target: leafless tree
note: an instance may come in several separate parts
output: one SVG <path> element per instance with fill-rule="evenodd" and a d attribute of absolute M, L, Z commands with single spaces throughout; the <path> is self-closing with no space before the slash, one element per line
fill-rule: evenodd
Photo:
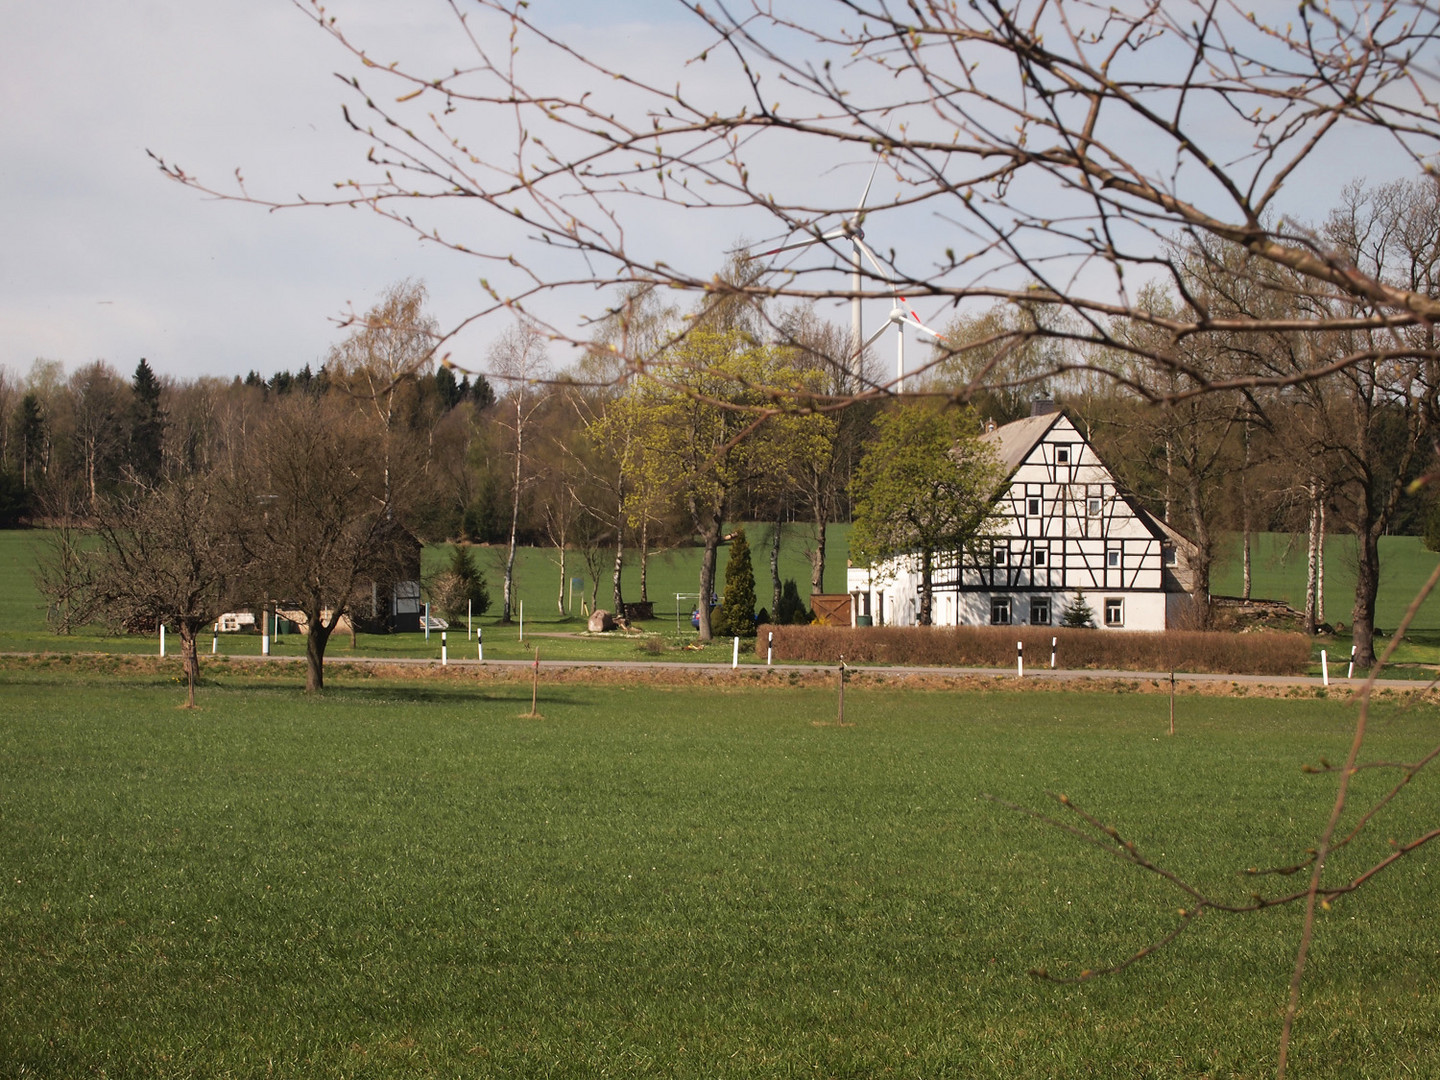
<path fill-rule="evenodd" d="M 69 621 L 99 618 L 118 630 L 151 633 L 164 624 L 179 632 L 189 707 L 194 707 L 199 667 L 197 637 L 223 613 L 244 598 L 251 565 L 225 495 L 225 484 L 217 477 L 192 475 L 154 485 L 127 481 L 114 496 L 98 498 L 87 530 L 59 530 L 48 555 L 41 560 L 37 582 L 51 609 Z"/>
<path fill-rule="evenodd" d="M 381 432 L 368 413 L 342 394 L 320 396 L 294 395 L 275 405 L 254 442 L 253 457 L 234 498 L 233 513 L 256 567 L 256 581 L 270 599 L 291 605 L 304 616 L 306 637 L 307 691 L 322 691 L 324 655 L 328 641 L 362 589 L 377 581 L 394 580 L 405 536 L 386 493 L 408 490 L 408 478 L 386 477 L 381 459 L 373 450 Z"/>
<path fill-rule="evenodd" d="M 524 324 L 511 328 L 497 343 L 490 356 L 489 363 L 494 376 L 508 389 L 497 413 L 501 424 L 508 428 L 510 436 L 507 451 L 511 461 L 511 508 L 508 546 L 503 578 L 502 623 L 510 623 L 514 609 L 514 566 L 523 488 L 535 477 L 533 471 L 527 471 L 527 432 L 534 416 L 544 403 L 543 382 L 548 373 L 544 339 L 533 327 Z"/>

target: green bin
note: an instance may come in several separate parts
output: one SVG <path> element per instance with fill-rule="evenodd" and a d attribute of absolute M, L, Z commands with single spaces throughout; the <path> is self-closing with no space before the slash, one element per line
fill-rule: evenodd
<path fill-rule="evenodd" d="M 856 623 L 857 627 L 868 627 L 873 626 L 873 618 L 869 615 L 858 615 L 856 618 Z"/>

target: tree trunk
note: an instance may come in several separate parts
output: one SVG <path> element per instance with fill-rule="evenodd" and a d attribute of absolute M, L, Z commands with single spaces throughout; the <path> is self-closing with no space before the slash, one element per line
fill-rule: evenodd
<path fill-rule="evenodd" d="M 616 535 L 615 556 L 612 574 L 612 598 L 614 605 L 614 614 L 617 619 L 624 616 L 624 606 L 622 586 L 622 578 L 624 559 L 623 522 L 617 525 Z"/>
<path fill-rule="evenodd" d="M 825 555 L 828 515 L 822 512 L 818 514 L 815 526 L 815 546 L 811 553 L 811 566 L 812 570 L 811 589 L 811 594 L 823 593 L 823 587 L 825 567 Z"/>
<path fill-rule="evenodd" d="M 1250 425 L 1247 419 L 1242 430 L 1243 446 L 1243 456 L 1240 477 L 1240 489 L 1243 533 L 1242 548 L 1243 575 L 1242 596 L 1247 601 L 1251 598 L 1252 582 L 1252 529 L 1251 510 L 1248 486 L 1248 478 L 1250 463 Z"/>
<path fill-rule="evenodd" d="M 722 529 L 721 522 L 717 520 L 707 525 L 702 532 L 704 546 L 699 581 L 699 589 L 700 595 L 697 607 L 699 637 L 702 642 L 708 642 L 712 640 L 711 612 L 710 599 L 714 592 L 718 547 L 720 542 Z"/>
<path fill-rule="evenodd" d="M 775 522 L 770 551 L 770 569 L 772 581 L 772 601 L 770 607 L 770 614 L 772 621 L 776 616 L 780 605 L 782 593 L 782 584 L 779 572 L 779 558 L 782 530 L 782 522 L 778 514 Z"/>
<path fill-rule="evenodd" d="M 918 620 L 919 626 L 932 626 L 933 590 L 932 582 L 933 576 L 933 552 L 927 549 L 921 552 L 921 590 Z"/>
<path fill-rule="evenodd" d="M 514 567 L 518 527 L 518 513 L 522 473 L 523 428 L 520 416 L 520 405 L 517 398 L 516 415 L 516 436 L 511 519 L 507 558 L 503 586 L 503 609 L 501 623 L 511 624 L 514 601 L 513 588 Z"/>
<path fill-rule="evenodd" d="M 324 654 L 333 626 L 326 626 L 320 616 L 318 609 L 313 612 L 306 612 L 309 631 L 306 637 L 306 693 L 323 691 L 323 670 Z"/>
<path fill-rule="evenodd" d="M 1317 616 L 1318 546 L 1318 503 L 1316 482 L 1313 478 L 1307 486 L 1307 494 L 1310 502 L 1307 535 L 1307 572 L 1305 602 L 1303 618 L 1303 628 L 1306 633 L 1312 635 L 1316 633 L 1319 621 Z"/>
<path fill-rule="evenodd" d="M 566 552 L 565 547 L 562 543 L 557 545 L 559 568 L 559 592 L 557 604 L 559 614 L 563 619 L 567 614 L 565 600 L 567 583 Z"/>
<path fill-rule="evenodd" d="M 1210 578 L 1213 561 L 1213 538 L 1210 531 L 1209 522 L 1202 506 L 1201 479 L 1195 470 L 1188 470 L 1188 500 L 1195 547 L 1195 556 L 1192 563 L 1193 580 L 1192 593 L 1198 629 L 1208 629 L 1211 623 Z"/>
<path fill-rule="evenodd" d="M 640 541 L 639 564 L 640 602 L 648 603 L 648 584 L 647 580 L 648 564 L 648 517 L 642 517 Z"/>
<path fill-rule="evenodd" d="M 186 708 L 195 709 L 195 693 L 199 672 L 198 654 L 195 627 L 187 619 L 181 619 L 178 626 L 182 645 L 182 661 L 187 683 L 187 695 Z"/>
<path fill-rule="evenodd" d="M 1315 603 L 1317 626 L 1326 622 L 1325 604 L 1325 538 L 1326 534 L 1325 503 L 1326 492 L 1322 483 L 1318 493 L 1318 529 L 1316 543 L 1316 580 Z"/>
<path fill-rule="evenodd" d="M 1366 529 L 1357 535 L 1358 549 L 1355 601 L 1353 613 L 1353 638 L 1356 650 L 1355 657 L 1357 665 L 1367 669 L 1373 666 L 1376 661 L 1374 615 L 1380 575 L 1378 543 L 1374 529 Z"/>

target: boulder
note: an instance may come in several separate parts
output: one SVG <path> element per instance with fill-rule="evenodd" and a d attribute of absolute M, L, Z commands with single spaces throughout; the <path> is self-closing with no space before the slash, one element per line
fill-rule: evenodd
<path fill-rule="evenodd" d="M 588 627 L 589 632 L 608 632 L 614 630 L 615 624 L 612 614 L 603 609 L 597 609 L 589 616 Z"/>

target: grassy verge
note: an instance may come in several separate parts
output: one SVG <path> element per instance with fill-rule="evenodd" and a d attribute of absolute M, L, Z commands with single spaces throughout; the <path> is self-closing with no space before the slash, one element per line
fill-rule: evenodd
<path fill-rule="evenodd" d="M 1056 834 L 980 799 L 981 791 L 1037 805 L 1054 789 L 1105 815 L 1167 866 L 1240 897 L 1251 887 L 1232 871 L 1297 855 L 1312 841 L 1332 798 L 1331 777 L 1302 775 L 1299 764 L 1343 752 L 1352 712 L 1334 701 L 1185 700 L 1178 737 L 1166 738 L 1163 700 L 1127 694 L 934 693 L 854 688 L 846 698 L 851 727 L 833 727 L 834 692 L 803 687 L 676 689 L 575 684 L 552 689 L 533 721 L 523 683 L 340 681 L 319 700 L 264 677 L 214 679 L 196 712 L 183 712 L 165 676 L 94 676 L 52 669 L 0 669 L 0 846 L 0 1074 L 49 1076 L 690 1076 L 1253 1077 L 1268 1073 L 1298 924 L 1296 912 L 1203 920 L 1165 954 L 1101 984 L 1058 988 L 1026 977 L 1033 966 L 1064 973 L 1115 960 L 1171 925 L 1178 897 Z M 1307 1077 L 1440 1073 L 1440 1020 L 1428 855 L 1324 917 L 1296 1048 Z M 1374 755 L 1411 758 L 1434 736 L 1432 711 L 1383 708 Z M 1379 843 L 1434 818 L 1434 791 L 1423 779 L 1387 817 Z M 1348 872 L 1374 849 L 1336 860 L 1336 875 Z"/>

